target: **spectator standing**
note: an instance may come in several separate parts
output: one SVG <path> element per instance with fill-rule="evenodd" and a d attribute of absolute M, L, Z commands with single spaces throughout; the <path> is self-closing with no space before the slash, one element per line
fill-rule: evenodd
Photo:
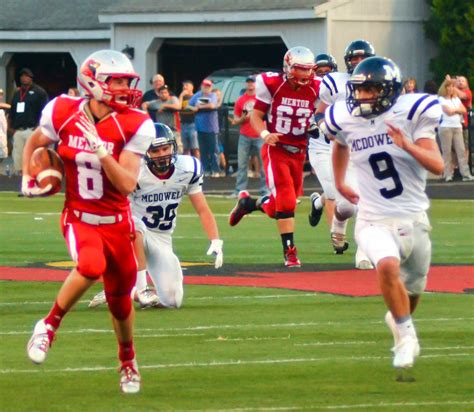
<path fill-rule="evenodd" d="M 68 89 L 67 94 L 69 96 L 76 97 L 80 97 L 80 93 L 78 89 L 79 88 L 72 87 Z"/>
<path fill-rule="evenodd" d="M 414 93 L 418 93 L 417 87 L 417 83 L 415 78 L 410 77 L 406 79 L 403 86 L 403 93 L 406 94 Z"/>
<path fill-rule="evenodd" d="M 195 114 L 188 106 L 190 100 L 194 94 L 194 86 L 193 82 L 189 80 L 185 80 L 182 84 L 183 88 L 179 96 L 181 107 L 180 117 L 181 123 L 181 136 L 183 147 L 183 154 L 187 155 L 191 155 L 199 159 L 200 155 L 195 122 Z"/>
<path fill-rule="evenodd" d="M 156 108 L 154 104 L 159 98 L 159 90 L 164 84 L 165 86 L 165 81 L 164 77 L 160 74 L 156 74 L 152 80 L 152 88 L 144 93 L 142 100 L 141 108 L 146 111 L 148 111 L 151 118 L 155 121 L 154 115 L 156 114 Z"/>
<path fill-rule="evenodd" d="M 458 161 L 459 169 L 463 181 L 471 181 L 473 178 L 470 173 L 465 156 L 465 150 L 463 136 L 462 132 L 463 116 L 466 112 L 466 109 L 457 95 L 456 86 L 456 81 L 447 76 L 441 85 L 438 92 L 440 102 L 443 113 L 440 125 L 439 131 L 443 157 L 445 168 L 444 177 L 447 183 L 453 180 L 452 155 L 450 150 L 454 149 Z"/>
<path fill-rule="evenodd" d="M 19 73 L 20 79 L 20 85 L 14 93 L 11 103 L 11 108 L 9 117 L 10 125 L 10 132 L 13 137 L 13 149 L 12 153 L 14 169 L 15 173 L 21 173 L 22 169 L 22 163 L 23 149 L 26 142 L 38 125 L 42 111 L 48 101 L 48 96 L 45 90 L 33 82 L 34 74 L 29 68 L 22 68 Z"/>
<path fill-rule="evenodd" d="M 456 79 L 457 94 L 466 109 L 466 113 L 464 114 L 463 125 L 463 134 L 466 156 L 469 160 L 469 135 L 468 131 L 469 123 L 469 112 L 472 108 L 472 95 L 467 78 L 463 76 L 457 76 Z"/>
<path fill-rule="evenodd" d="M 154 115 L 158 122 L 167 125 L 173 132 L 175 135 L 177 130 L 176 123 L 176 117 L 175 115 L 176 111 L 180 109 L 180 105 L 179 100 L 176 96 L 171 96 L 169 89 L 167 85 L 162 85 L 159 90 L 159 98 L 153 105 L 153 107 L 156 111 Z"/>
<path fill-rule="evenodd" d="M 427 80 L 424 85 L 423 92 L 428 94 L 437 95 L 438 93 L 438 87 L 437 83 L 433 80 Z"/>
<path fill-rule="evenodd" d="M 79 81 L 86 91 L 87 97 L 80 99 L 62 95 L 51 101 L 44 109 L 39 127 L 25 145 L 23 163 L 22 192 L 28 196 L 38 196 L 47 192 L 48 188 L 40 189 L 29 175 L 29 161 L 35 149 L 58 142 L 58 153 L 64 163 L 66 179 L 65 203 L 61 220 L 62 231 L 70 253 L 76 264 L 63 284 L 48 315 L 36 323 L 32 336 L 27 345 L 27 353 L 32 362 L 39 364 L 44 362 L 62 320 L 80 298 L 102 275 L 105 292 L 119 349 L 120 371 L 120 387 L 123 393 L 138 393 L 141 380 L 136 361 L 133 337 L 134 312 L 130 294 L 136 280 L 137 263 L 133 247 L 134 232 L 128 196 L 136 187 L 141 158 L 146 152 L 155 134 L 154 126 L 148 115 L 136 109 L 142 95 L 136 86 L 139 78 L 129 60 L 124 54 L 111 50 L 100 50 L 87 57 L 79 71 Z M 83 343 L 89 351 L 94 347 Z"/>
<path fill-rule="evenodd" d="M 195 114 L 195 123 L 198 136 L 199 146 L 201 155 L 201 159 L 205 176 L 220 177 L 220 171 L 218 161 L 218 137 L 219 129 L 217 108 L 218 106 L 218 98 L 216 94 L 212 92 L 213 82 L 208 79 L 204 79 L 201 84 L 201 90 L 195 94 L 190 100 L 188 105 Z"/>
<path fill-rule="evenodd" d="M 8 126 L 5 111 L 10 109 L 10 105 L 3 102 L 4 94 L 4 90 L 0 88 L 0 163 L 4 159 L 8 157 L 8 147 L 7 134 Z"/>
<path fill-rule="evenodd" d="M 256 102 L 256 85 L 255 87 L 256 78 L 252 76 L 246 79 L 246 89 L 243 95 L 239 97 L 235 104 L 234 111 L 234 116 L 231 122 L 234 125 L 240 125 L 240 131 L 238 145 L 238 166 L 235 189 L 233 196 L 237 197 L 239 192 L 247 189 L 248 179 L 248 163 L 252 156 L 257 156 L 259 165 L 260 177 L 259 175 L 260 183 L 259 189 L 261 197 L 269 193 L 265 181 L 265 175 L 263 171 L 263 164 L 261 154 L 261 150 L 263 145 L 263 141 L 250 123 L 250 117 Z"/>

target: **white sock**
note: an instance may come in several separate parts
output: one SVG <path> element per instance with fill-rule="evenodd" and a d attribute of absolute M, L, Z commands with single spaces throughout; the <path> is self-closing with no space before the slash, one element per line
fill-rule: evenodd
<path fill-rule="evenodd" d="M 400 319 L 395 319 L 396 324 L 400 337 L 400 339 L 402 339 L 406 336 L 411 336 L 415 338 L 416 338 L 416 332 L 411 316 L 408 316 L 408 317 Z"/>
<path fill-rule="evenodd" d="M 322 200 L 322 196 L 318 196 L 313 202 L 313 205 L 316 210 L 318 210 L 322 209 L 324 205 L 323 204 L 321 200 Z"/>
<path fill-rule="evenodd" d="M 141 270 L 137 272 L 137 276 L 136 285 L 135 285 L 137 290 L 142 290 L 146 288 L 147 284 L 147 273 L 146 268 L 145 270 Z"/>
<path fill-rule="evenodd" d="M 331 228 L 331 232 L 345 234 L 347 229 L 348 220 L 339 221 L 334 215 L 332 222 Z"/>

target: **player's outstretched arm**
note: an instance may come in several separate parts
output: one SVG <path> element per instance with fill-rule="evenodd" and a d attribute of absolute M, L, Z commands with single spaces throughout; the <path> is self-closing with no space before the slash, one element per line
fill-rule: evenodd
<path fill-rule="evenodd" d="M 393 142 L 412 156 L 426 169 L 432 173 L 440 176 L 444 171 L 444 163 L 438 145 L 434 139 L 426 138 L 418 138 L 415 143 L 408 140 L 400 129 L 387 122 L 388 129 L 388 133 Z"/>
<path fill-rule="evenodd" d="M 199 217 L 204 230 L 211 244 L 207 253 L 208 255 L 212 254 L 216 255 L 215 264 L 216 269 L 222 266 L 223 262 L 223 250 L 222 252 L 223 241 L 219 239 L 219 235 L 216 221 L 203 193 L 199 192 L 200 193 L 190 194 L 189 197 L 191 202 Z"/>
<path fill-rule="evenodd" d="M 332 159 L 335 183 L 335 187 L 340 193 L 343 196 L 352 203 L 357 204 L 359 200 L 359 195 L 351 188 L 345 184 L 345 179 L 346 171 L 348 166 L 349 158 L 349 147 L 345 145 L 339 144 L 336 139 L 333 148 Z"/>

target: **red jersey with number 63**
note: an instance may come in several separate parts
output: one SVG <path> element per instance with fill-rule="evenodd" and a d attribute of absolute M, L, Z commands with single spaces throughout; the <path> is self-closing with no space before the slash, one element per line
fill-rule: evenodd
<path fill-rule="evenodd" d="M 315 78 L 307 85 L 299 87 L 298 90 L 294 90 L 283 73 L 278 73 L 268 72 L 257 76 L 256 85 L 256 95 L 257 99 L 254 109 L 267 113 L 267 129 L 272 133 L 282 133 L 279 142 L 285 144 L 296 146 L 303 148 L 307 146 L 307 139 L 306 135 L 315 107 L 317 98 L 318 100 L 320 80 Z"/>
<path fill-rule="evenodd" d="M 106 215 L 129 210 L 129 199 L 117 190 L 112 184 L 106 175 L 96 154 L 91 152 L 88 143 L 81 130 L 75 124 L 80 118 L 85 116 L 84 107 L 87 102 L 86 99 L 62 95 L 49 102 L 43 110 L 40 125 L 42 133 L 53 141 L 58 143 L 57 150 L 65 165 L 66 187 L 65 207 L 99 215 Z M 135 109 L 127 109 L 121 112 L 114 112 L 104 120 L 96 124 L 96 129 L 108 152 L 118 161 L 122 150 L 126 150 L 142 155 L 147 151 L 155 133 L 154 124 L 146 113 Z"/>

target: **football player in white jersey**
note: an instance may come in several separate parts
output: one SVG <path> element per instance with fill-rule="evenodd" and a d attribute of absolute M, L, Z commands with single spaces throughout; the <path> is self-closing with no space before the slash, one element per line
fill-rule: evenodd
<path fill-rule="evenodd" d="M 213 214 L 202 191 L 203 176 L 200 162 L 194 157 L 186 155 L 179 155 L 176 140 L 170 128 L 162 123 L 155 123 L 156 136 L 149 148 L 141 167 L 137 187 L 130 197 L 133 218 L 136 231 L 135 250 L 138 261 L 137 281 L 131 295 L 144 307 L 155 306 L 171 308 L 180 308 L 183 300 L 183 274 L 178 257 L 174 254 L 172 246 L 172 234 L 176 225 L 177 209 L 186 193 L 199 217 L 210 243 L 207 255 L 215 255 L 215 269 L 220 268 L 223 263 L 223 242 L 219 237 L 217 225 Z M 90 302 L 89 307 L 94 307 L 105 303 L 101 291 Z M 147 269 L 157 291 L 148 288 L 146 277 Z"/>
<path fill-rule="evenodd" d="M 346 84 L 352 72 L 359 62 L 367 58 L 376 55 L 373 47 L 367 40 L 354 40 L 346 48 L 344 58 L 347 72 L 335 72 L 327 74 L 322 81 L 320 91 L 320 99 L 315 116 L 315 122 L 319 124 L 323 121 L 326 108 L 338 101 L 345 101 L 346 97 Z M 336 206 L 331 226 L 331 238 L 334 250 L 336 254 L 343 254 L 347 249 L 349 245 L 346 238 L 346 234 L 348 219 L 356 213 L 356 207 L 348 202 L 331 186 L 330 193 L 326 193 L 327 198 L 332 198 L 335 191 Z M 314 216 L 320 215 L 324 204 L 324 197 L 320 198 L 317 194 L 311 196 L 311 207 L 310 224 L 315 227 L 317 222 Z M 373 267 L 362 251 L 357 250 L 355 260 L 357 269 L 372 269 Z M 310 158 L 315 155 L 312 152 L 318 151 L 319 162 L 325 153 L 330 156 L 329 152 L 321 152 L 321 145 L 313 143 L 309 149 L 309 154 Z M 357 188 L 351 167 L 350 166 L 347 178 L 351 181 L 357 191 Z M 320 137 L 321 142 L 325 141 L 325 137 L 322 133 Z M 331 208 L 331 204 L 329 201 L 329 207 Z"/>
<path fill-rule="evenodd" d="M 425 287 L 431 258 L 430 224 L 426 212 L 429 207 L 429 201 L 425 191 L 427 171 L 440 176 L 443 172 L 443 161 L 435 139 L 442 112 L 440 105 L 435 96 L 424 94 L 409 94 L 400 96 L 402 87 L 400 70 L 391 60 L 380 57 L 367 58 L 357 66 L 348 82 L 348 102 L 337 102 L 326 110 L 324 127 L 337 138 L 333 148 L 333 165 L 336 188 L 350 203 L 359 205 L 355 231 L 356 242 L 376 267 L 383 296 L 389 310 L 385 318 L 395 340 L 393 366 L 397 368 L 410 368 L 420 350 L 416 333 L 411 316 Z M 350 157 L 359 183 L 358 193 L 344 179 Z"/>
<path fill-rule="evenodd" d="M 308 152 L 310 163 L 323 189 L 322 195 L 316 192 L 312 193 L 310 197 L 311 203 L 311 211 L 308 217 L 310 225 L 314 227 L 318 225 L 324 207 L 326 211 L 326 216 L 330 226 L 331 225 L 334 212 L 336 191 L 334 185 L 331 158 L 331 147 L 329 138 L 321 133 L 318 126 L 315 122 L 308 131 L 309 140 L 308 145 Z M 329 54 L 318 54 L 315 58 L 315 74 L 322 80 L 327 74 L 337 72 L 337 64 L 335 58 Z M 317 103 L 319 106 L 320 99 Z"/>

